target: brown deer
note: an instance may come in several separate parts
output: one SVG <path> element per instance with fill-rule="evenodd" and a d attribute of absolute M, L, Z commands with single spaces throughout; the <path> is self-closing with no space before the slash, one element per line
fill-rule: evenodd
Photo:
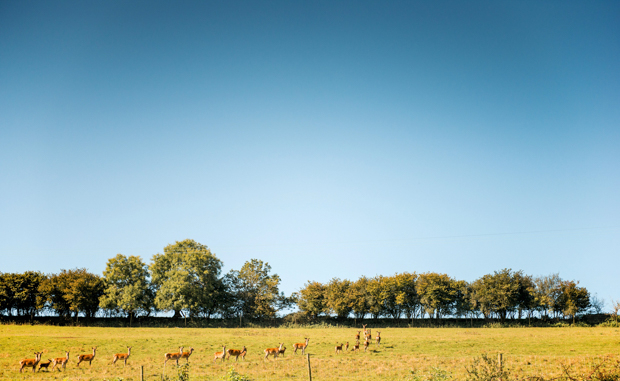
<path fill-rule="evenodd" d="M 299 349 L 301 349 L 302 353 L 302 355 L 305 354 L 305 350 L 308 345 L 309 339 L 310 338 L 303 338 L 305 339 L 305 343 L 298 343 L 294 344 L 294 351 L 295 355 L 297 351 Z"/>
<path fill-rule="evenodd" d="M 234 356 L 236 359 L 237 362 L 240 355 L 244 361 L 244 359 L 246 354 L 247 354 L 247 350 L 245 346 L 244 346 L 242 350 L 234 349 L 229 349 L 228 352 L 228 358 L 229 360 L 231 356 Z"/>
<path fill-rule="evenodd" d="M 335 353 L 337 354 L 341 353 L 343 345 L 341 342 L 340 345 L 336 345 L 335 348 Z"/>
<path fill-rule="evenodd" d="M 356 341 L 359 341 L 360 337 L 361 330 L 360 332 L 359 330 L 355 336 L 354 336 Z"/>
<path fill-rule="evenodd" d="M 279 349 L 279 355 L 284 356 L 284 354 L 287 348 L 284 346 L 283 345 L 281 349 Z"/>
<path fill-rule="evenodd" d="M 194 350 L 194 348 L 192 347 L 190 347 L 190 350 L 182 353 L 181 358 L 185 358 L 188 364 L 189 358 L 192 354 Z"/>
<path fill-rule="evenodd" d="M 345 349 L 343 350 L 348 351 L 349 347 L 349 342 L 347 341 L 345 345 Z"/>
<path fill-rule="evenodd" d="M 20 373 L 21 373 L 24 367 L 32 367 L 33 371 L 34 372 L 35 372 L 37 364 L 39 363 L 41 358 L 42 352 L 35 352 L 35 359 L 24 359 L 20 361 Z"/>
<path fill-rule="evenodd" d="M 178 365 L 178 361 L 181 357 L 183 353 L 183 347 L 179 347 L 179 352 L 165 353 L 165 358 L 164 367 L 165 369 L 166 362 L 169 360 L 175 360 L 176 362 L 177 367 Z"/>
<path fill-rule="evenodd" d="M 57 364 L 59 372 L 60 370 L 61 365 L 63 369 L 66 369 L 66 365 L 69 359 L 69 353 L 68 350 L 66 353 L 66 357 L 64 358 L 55 358 L 51 361 L 53 361 L 53 364 L 52 371 L 56 368 Z"/>
<path fill-rule="evenodd" d="M 126 366 L 127 361 L 130 355 L 131 347 L 128 346 L 127 348 L 128 352 L 126 354 L 124 353 L 118 353 L 113 356 L 113 366 L 119 360 L 123 360 L 124 362 L 124 366 Z"/>
<path fill-rule="evenodd" d="M 358 340 L 355 345 L 352 347 L 351 351 L 359 352 L 357 351 L 359 351 L 360 343 Z"/>
<path fill-rule="evenodd" d="M 281 349 L 282 349 L 283 343 L 279 343 L 279 348 L 268 348 L 264 350 L 264 354 L 265 353 L 264 359 L 267 359 L 269 355 L 271 355 L 275 358 L 273 359 L 277 359 Z"/>
<path fill-rule="evenodd" d="M 84 362 L 88 361 L 90 367 L 92 364 L 92 362 L 95 357 L 96 353 L 96 348 L 98 347 L 93 347 L 93 354 L 85 354 L 77 355 L 78 359 L 77 365 L 79 368 L 79 364 L 82 362 Z"/>
<path fill-rule="evenodd" d="M 365 340 L 364 345 L 364 352 L 366 352 L 368 348 L 369 345 L 369 341 L 367 340 Z"/>
<path fill-rule="evenodd" d="M 49 366 L 52 362 L 51 358 L 50 360 L 49 358 L 47 362 L 40 362 L 39 365 L 39 369 L 36 371 L 41 371 L 42 368 L 44 368 L 49 371 Z"/>
<path fill-rule="evenodd" d="M 214 355 L 214 362 L 218 361 L 216 360 L 221 358 L 222 362 L 226 359 L 226 347 L 224 344 L 221 352 L 216 352 Z"/>
<path fill-rule="evenodd" d="M 379 347 L 381 341 L 380 332 L 381 331 L 377 331 L 376 342 L 376 343 Z"/>

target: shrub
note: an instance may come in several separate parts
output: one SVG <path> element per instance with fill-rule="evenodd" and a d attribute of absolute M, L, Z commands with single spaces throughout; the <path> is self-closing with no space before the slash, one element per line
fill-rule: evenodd
<path fill-rule="evenodd" d="M 231 367 L 227 374 L 220 379 L 223 381 L 250 381 L 250 378 L 247 377 L 235 371 L 234 367 Z"/>
<path fill-rule="evenodd" d="M 466 368 L 467 373 L 466 380 L 469 381 L 507 381 L 510 376 L 510 371 L 502 367 L 495 358 L 491 357 L 486 354 L 483 354 L 479 357 L 474 358 L 472 365 Z"/>

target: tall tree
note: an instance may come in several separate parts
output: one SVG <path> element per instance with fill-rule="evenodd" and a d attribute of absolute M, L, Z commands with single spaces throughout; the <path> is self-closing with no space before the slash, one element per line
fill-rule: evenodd
<path fill-rule="evenodd" d="M 101 308 L 112 310 L 123 313 L 131 319 L 140 314 L 150 314 L 154 301 L 154 296 L 149 281 L 149 274 L 147 265 L 137 256 L 125 256 L 121 254 L 117 254 L 114 258 L 110 258 L 103 273 L 105 285 L 104 295 L 100 299 L 100 304 Z"/>
<path fill-rule="evenodd" d="M 93 317 L 97 312 L 99 308 L 99 298 L 103 295 L 104 285 L 103 280 L 98 275 L 90 273 L 85 269 L 63 270 L 58 274 L 54 274 L 47 277 L 41 284 L 39 288 L 41 302 L 53 309 L 61 316 L 67 316 L 71 313 L 77 318 L 79 313 L 83 313 L 86 317 Z"/>
<path fill-rule="evenodd" d="M 371 298 L 368 289 L 369 280 L 367 277 L 363 276 L 355 282 L 350 285 L 348 298 L 349 298 L 352 311 L 354 315 L 357 319 L 363 319 L 367 314 L 371 312 L 370 308 Z"/>
<path fill-rule="evenodd" d="M 326 305 L 331 313 L 335 314 L 340 319 L 347 318 L 352 309 L 348 295 L 352 283 L 348 280 L 341 280 L 337 278 L 333 278 L 326 286 Z"/>
<path fill-rule="evenodd" d="M 39 293 L 38 288 L 46 276 L 39 272 L 27 271 L 23 273 L 8 273 L 0 274 L 0 311 L 4 310 L 10 315 L 15 311 L 18 316 L 24 316 L 29 315 L 32 319 L 39 309 L 39 305 L 37 299 Z"/>
<path fill-rule="evenodd" d="M 197 314 L 205 310 L 216 310 L 220 304 L 222 287 L 220 277 L 222 263 L 206 246 L 189 239 L 166 246 L 163 254 L 154 254 L 150 268 L 153 286 L 156 291 L 155 306 L 159 309 L 167 311 L 174 311 L 174 317 L 179 317 L 182 311 L 187 311 L 188 315 Z"/>
<path fill-rule="evenodd" d="M 395 296 L 395 300 L 400 309 L 408 319 L 412 319 L 416 316 L 420 306 L 419 296 L 416 290 L 416 284 L 418 276 L 416 273 L 409 273 L 405 272 L 405 273 L 393 275 L 396 283 Z"/>
<path fill-rule="evenodd" d="M 299 291 L 297 303 L 299 310 L 312 318 L 316 318 L 318 316 L 327 312 L 326 300 L 325 296 L 327 287 L 319 282 L 312 282 L 308 281 L 305 285 L 304 288 Z"/>
<path fill-rule="evenodd" d="M 564 314 L 571 317 L 574 325 L 576 314 L 586 310 L 590 305 L 590 296 L 588 291 L 583 287 L 578 287 L 578 282 L 572 281 L 563 281 L 560 285 L 560 295 L 558 304 Z"/>
<path fill-rule="evenodd" d="M 442 315 L 450 314 L 455 304 L 458 293 L 457 285 L 453 279 L 446 274 L 433 273 L 430 272 L 419 275 L 416 285 L 416 290 L 420 298 L 420 303 L 431 318 L 434 315 L 438 320 Z"/>
<path fill-rule="evenodd" d="M 231 271 L 230 276 L 233 281 L 234 292 L 238 302 L 238 310 L 245 318 L 256 318 L 273 317 L 278 309 L 282 306 L 282 302 L 288 300 L 279 291 L 280 277 L 276 274 L 270 275 L 271 267 L 269 264 L 257 259 L 252 259 L 245 263 L 239 271 Z"/>

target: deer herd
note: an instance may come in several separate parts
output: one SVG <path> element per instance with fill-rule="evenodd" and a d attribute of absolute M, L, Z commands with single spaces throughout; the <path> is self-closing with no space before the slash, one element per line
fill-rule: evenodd
<path fill-rule="evenodd" d="M 34 373 L 38 365 L 38 371 L 45 369 L 49 371 L 49 366 L 52 365 L 52 372 L 57 366 L 59 371 L 66 368 L 69 358 L 69 353 L 67 350 L 66 357 L 61 357 L 49 359 L 45 362 L 41 361 L 42 352 L 35 352 L 35 359 L 24 359 L 20 361 L 20 373 L 26 368 L 32 368 Z M 223 361 L 234 357 L 237 362 L 240 356 L 243 361 L 247 353 L 247 349 L 244 345 L 242 349 L 230 349 L 226 350 L 226 345 L 222 345 L 222 351 L 214 352 L 214 364 L 219 360 Z M 355 343 L 350 350 L 354 352 L 359 352 L 360 348 L 360 334 L 363 334 L 364 341 L 363 343 L 364 351 L 366 352 L 372 339 L 371 329 L 366 329 L 366 325 L 363 325 L 363 330 L 354 335 Z M 189 347 L 189 351 L 183 351 L 184 347 L 179 347 L 179 352 L 164 353 L 164 367 L 169 360 L 175 360 L 177 367 L 179 359 L 185 359 L 189 364 L 189 358 L 193 352 L 194 348 Z M 280 355 L 284 356 L 286 349 L 283 343 L 279 343 L 279 347 L 267 348 L 263 351 L 265 360 L 271 355 L 275 360 Z M 95 358 L 97 347 L 92 347 L 92 354 L 81 354 L 77 355 L 77 367 L 83 362 L 88 362 L 90 366 Z M 127 353 L 117 353 L 113 355 L 112 362 L 114 366 L 118 360 L 122 360 L 125 366 L 131 354 L 132 347 L 127 346 Z M 295 355 L 300 349 L 303 356 L 309 343 L 310 338 L 304 338 L 305 342 L 293 344 L 293 351 Z M 335 347 L 335 353 L 339 354 L 343 351 L 349 351 L 349 343 L 347 340 L 346 344 L 341 343 Z M 380 331 L 377 331 L 376 339 L 376 345 L 379 346 L 381 341 Z"/>

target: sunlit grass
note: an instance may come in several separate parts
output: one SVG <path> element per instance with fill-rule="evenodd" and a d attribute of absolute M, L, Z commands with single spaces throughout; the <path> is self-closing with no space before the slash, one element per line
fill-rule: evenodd
<path fill-rule="evenodd" d="M 380 328 L 382 340 L 380 347 L 372 343 L 367 352 L 335 354 L 335 344 L 348 341 L 352 347 L 357 330 L 349 328 L 309 329 L 300 328 L 290 329 L 261 328 L 227 329 L 147 328 L 90 328 L 2 325 L 0 329 L 0 379 L 22 379 L 43 380 L 68 378 L 72 380 L 113 379 L 137 380 L 143 365 L 146 380 L 161 379 L 165 352 L 176 352 L 179 346 L 195 348 L 190 360 L 192 379 L 219 380 L 233 364 L 237 371 L 255 380 L 280 379 L 308 379 L 306 358 L 292 352 L 293 343 L 302 342 L 304 337 L 311 338 L 306 352 L 311 354 L 313 380 L 343 379 L 348 380 L 371 380 L 402 379 L 413 371 L 425 373 L 435 366 L 444 369 L 461 379 L 474 357 L 484 353 L 494 356 L 502 352 L 505 366 L 522 375 L 559 375 L 561 369 L 559 365 L 574 362 L 577 368 L 606 355 L 616 356 L 620 347 L 620 328 L 487 328 L 473 329 L 451 328 Z M 71 353 L 66 372 L 19 373 L 19 360 L 32 357 L 34 352 L 43 351 L 42 359 L 63 357 L 67 349 Z M 229 348 L 249 348 L 245 361 L 214 362 L 213 355 L 224 344 Z M 287 349 L 285 355 L 275 360 L 263 360 L 263 348 L 276 347 L 279 342 L 284 342 Z M 76 367 L 76 355 L 91 352 L 92 346 L 97 346 L 97 355 L 91 367 L 83 363 Z M 127 367 L 120 362 L 113 366 L 112 358 L 115 353 L 125 353 L 127 346 L 133 346 Z M 165 370 L 168 375 L 176 375 L 175 362 L 168 362 Z"/>

